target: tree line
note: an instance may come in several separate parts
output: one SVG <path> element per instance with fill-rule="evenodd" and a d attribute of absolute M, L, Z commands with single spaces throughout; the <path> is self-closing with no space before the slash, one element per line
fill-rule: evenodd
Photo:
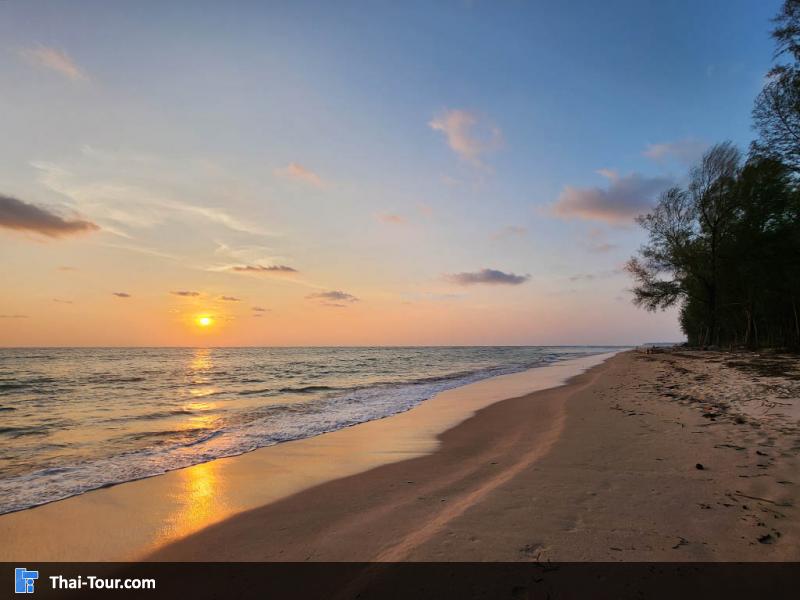
<path fill-rule="evenodd" d="M 777 17 L 772 35 L 777 43 L 776 59 L 785 60 L 772 68 L 753 109 L 754 126 L 758 134 L 745 157 L 729 141 L 712 146 L 689 172 L 687 185 L 673 187 L 664 192 L 651 212 L 636 219 L 648 234 L 648 240 L 626 266 L 634 281 L 634 303 L 650 311 L 680 305 L 680 324 L 691 346 L 800 348 L 800 0 L 786 0 Z"/>

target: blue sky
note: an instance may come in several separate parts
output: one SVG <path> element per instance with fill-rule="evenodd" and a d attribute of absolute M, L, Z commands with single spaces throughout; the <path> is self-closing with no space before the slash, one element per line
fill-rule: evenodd
<path fill-rule="evenodd" d="M 12 0 L 0 4 L 0 125 L 8 142 L 0 148 L 0 193 L 98 227 L 87 234 L 43 241 L 33 232 L 0 234 L 5 276 L 25 279 L 15 297 L 0 299 L 0 314 L 26 314 L 10 323 L 7 343 L 191 343 L 191 335 L 172 314 L 195 311 L 213 312 L 231 324 L 214 339 L 219 343 L 628 343 L 680 337 L 673 313 L 651 316 L 631 307 L 620 266 L 642 240 L 630 218 L 669 183 L 678 181 L 707 144 L 730 139 L 745 149 L 752 138 L 750 110 L 772 60 L 773 46 L 768 33 L 780 2 L 316 2 L 190 3 L 26 2 Z M 269 325 L 258 330 L 244 309 L 217 308 L 215 298 L 227 294 L 270 306 Z M 294 278 L 232 276 L 233 264 L 292 265 Z M 125 289 L 134 322 L 161 324 L 133 331 L 111 327 L 123 314 L 108 293 Z M 163 300 L 174 280 L 197 291 L 204 305 L 170 306 Z M 526 278 L 464 285 L 456 275 L 485 269 Z M 359 300 L 340 306 L 321 306 L 314 294 L 340 290 Z M 85 331 L 76 326 L 88 312 L 106 317 L 108 326 Z M 82 276 L 53 281 L 52 270 L 66 266 Z M 385 323 L 398 320 L 419 324 L 409 329 Z M 72 302 L 51 304 L 56 293 Z"/>

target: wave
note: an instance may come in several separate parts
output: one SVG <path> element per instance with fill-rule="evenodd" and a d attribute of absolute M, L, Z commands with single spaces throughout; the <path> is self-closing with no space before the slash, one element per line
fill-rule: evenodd
<path fill-rule="evenodd" d="M 218 380 L 196 383 L 178 379 L 153 378 L 161 395 L 152 400 L 138 399 L 138 388 L 125 408 L 131 415 L 114 420 L 97 417 L 114 411 L 95 397 L 86 398 L 95 411 L 93 424 L 120 435 L 106 439 L 102 448 L 92 447 L 93 456 L 80 459 L 70 458 L 70 464 L 47 464 L 47 468 L 0 477 L 0 514 L 27 508 L 107 486 L 152 476 L 219 458 L 238 455 L 263 447 L 318 435 L 406 411 L 442 391 L 494 376 L 521 371 L 587 352 L 556 354 L 533 349 L 526 355 L 498 352 L 490 357 L 496 364 L 483 360 L 484 351 L 475 351 L 482 359 L 473 361 L 477 368 L 421 376 L 428 358 L 437 370 L 470 363 L 439 349 L 433 349 L 419 361 L 418 353 L 398 367 L 392 360 L 398 351 L 388 350 L 380 371 L 387 376 L 383 381 L 371 370 L 365 373 L 373 380 L 362 385 L 286 385 L 291 372 L 300 369 L 296 361 L 292 367 L 259 371 L 261 362 L 248 367 L 249 371 L 237 364 L 225 375 L 234 385 L 257 384 L 248 389 L 228 389 Z M 177 394 L 181 404 L 197 400 L 196 389 L 199 385 L 215 386 L 223 396 L 213 404 L 213 420 L 193 423 L 197 411 L 183 406 L 153 410 L 153 402 L 177 402 L 167 395 Z M 326 361 L 306 366 L 302 375 L 306 382 L 320 376 L 322 370 L 336 373 L 334 382 L 355 383 L 352 378 L 340 376 L 354 364 L 346 357 L 330 367 Z M 48 427 L 5 427 L 0 434 L 11 437 L 47 433 Z M 152 423 L 146 431 L 124 432 L 124 425 L 131 422 Z M 156 423 L 159 419 L 186 416 L 180 428 L 171 423 Z M 260 395 L 266 399 L 237 403 L 237 398 Z M 28 465 L 44 463 L 34 454 L 26 458 Z M 109 393 L 119 402 L 117 389 L 109 388 Z M 278 385 L 263 387 L 266 382 L 278 380 Z M 327 361 L 330 350 L 320 350 Z M 234 377 L 238 369 L 244 377 Z"/>
<path fill-rule="evenodd" d="M 280 389 L 279 392 L 284 393 L 294 393 L 303 394 L 326 391 L 331 391 L 336 390 L 341 388 L 334 387 L 322 385 L 307 385 L 309 386 L 295 387 L 285 387 Z"/>
<path fill-rule="evenodd" d="M 105 423 L 126 423 L 134 421 L 145 421 L 161 419 L 176 416 L 191 415 L 196 414 L 196 411 L 184 408 L 170 410 L 122 417 L 102 420 Z"/>
<path fill-rule="evenodd" d="M 236 393 L 243 396 L 252 395 L 265 394 L 271 392 L 271 388 L 261 388 L 255 389 L 243 390 Z"/>
<path fill-rule="evenodd" d="M 86 382 L 93 383 L 113 384 L 116 383 L 134 383 L 147 381 L 147 377 L 137 376 L 115 376 L 112 374 L 96 374 L 86 378 Z"/>
<path fill-rule="evenodd" d="M 31 427 L 0 427 L 0 435 L 5 435 L 10 437 L 13 439 L 24 436 L 33 435 L 48 435 L 48 428 L 40 426 L 33 426 Z"/>

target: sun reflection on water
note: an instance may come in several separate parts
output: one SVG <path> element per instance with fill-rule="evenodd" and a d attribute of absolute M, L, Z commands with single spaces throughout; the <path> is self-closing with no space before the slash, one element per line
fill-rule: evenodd
<path fill-rule="evenodd" d="M 197 348 L 194 353 L 190 365 L 190 369 L 193 371 L 205 371 L 209 369 L 213 366 L 212 359 L 212 351 L 208 348 Z"/>

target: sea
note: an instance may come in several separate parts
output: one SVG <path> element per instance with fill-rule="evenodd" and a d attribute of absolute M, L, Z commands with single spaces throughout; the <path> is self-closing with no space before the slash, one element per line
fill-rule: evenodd
<path fill-rule="evenodd" d="M 20 510 L 76 495 L 93 489 L 142 478 L 292 440 L 306 438 L 406 411 L 445 390 L 491 377 L 540 367 L 567 359 L 618 350 L 614 347 L 512 347 L 135 348 L 0 348 L 0 514 Z"/>

